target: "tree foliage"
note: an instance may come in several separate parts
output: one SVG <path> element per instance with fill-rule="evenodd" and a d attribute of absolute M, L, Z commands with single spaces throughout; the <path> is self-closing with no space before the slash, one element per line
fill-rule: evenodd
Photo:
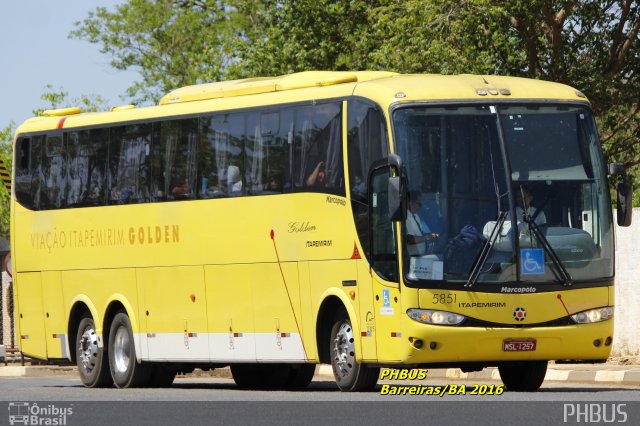
<path fill-rule="evenodd" d="M 0 128 L 0 158 L 4 163 L 8 171 L 11 172 L 12 158 L 12 140 L 15 129 L 15 125 L 12 121 L 4 128 Z M 4 184 L 0 185 L 0 236 L 8 240 L 10 229 L 9 223 L 10 209 L 10 192 L 5 189 Z"/>
<path fill-rule="evenodd" d="M 54 109 L 70 107 L 78 107 L 84 112 L 93 112 L 105 110 L 107 109 L 107 101 L 99 95 L 91 94 L 78 97 L 70 98 L 68 92 L 61 88 L 55 90 L 52 85 L 46 85 L 45 90 L 39 98 L 46 103 L 43 107 L 33 110 L 34 116 L 41 116 L 46 109 Z"/>
<path fill-rule="evenodd" d="M 514 75 L 562 82 L 583 90 L 592 102 L 600 130 L 604 151 L 609 161 L 623 162 L 637 178 L 640 159 L 640 8 L 637 0 L 324 0 L 250 0 L 210 1 L 130 0 L 112 12 L 100 8 L 77 26 L 72 36 L 102 44 L 103 52 L 110 54 L 116 68 L 139 68 L 144 79 L 130 89 L 130 94 L 149 100 L 177 86 L 198 82 L 259 75 L 275 75 L 310 69 L 383 69 L 409 73 L 470 73 Z"/>
<path fill-rule="evenodd" d="M 114 11 L 99 7 L 81 22 L 76 22 L 76 28 L 69 36 L 100 44 L 102 52 L 111 56 L 111 65 L 117 69 L 133 69 L 140 73 L 142 80 L 128 89 L 128 95 L 137 103 L 157 98 L 169 90 L 186 85 L 206 81 L 216 81 L 223 77 L 223 71 L 232 57 L 229 41 L 231 28 L 228 6 L 225 2 L 213 0 L 130 0 L 117 6 Z"/>

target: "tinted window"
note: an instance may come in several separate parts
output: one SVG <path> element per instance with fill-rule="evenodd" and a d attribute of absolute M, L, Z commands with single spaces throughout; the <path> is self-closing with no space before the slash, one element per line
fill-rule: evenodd
<path fill-rule="evenodd" d="M 142 125 L 131 125 L 112 128 L 110 136 L 109 169 L 109 203 L 116 204 L 146 202 L 151 200 L 150 191 L 150 159 L 151 127 L 150 123 Z"/>
<path fill-rule="evenodd" d="M 107 129 L 96 129 L 70 132 L 66 135 L 67 139 L 67 163 L 68 167 L 67 192 L 67 207 L 74 207 L 92 205 L 101 205 L 105 203 L 106 181 L 105 177 L 108 154 L 108 148 L 109 134 Z"/>
<path fill-rule="evenodd" d="M 30 138 L 19 138 L 16 144 L 15 151 L 16 158 L 14 162 L 15 172 L 15 180 L 13 184 L 16 198 L 23 206 L 32 209 L 38 209 L 40 201 L 40 184 L 42 179 L 41 162 L 41 152 L 44 136 L 35 136 Z"/>
<path fill-rule="evenodd" d="M 341 105 L 337 103 L 327 103 L 297 108 L 294 133 L 294 183 L 296 189 L 326 192 L 344 195 L 344 186 L 342 156 L 341 130 Z"/>
<path fill-rule="evenodd" d="M 156 182 L 160 182 L 160 195 L 170 200 L 175 199 L 189 199 L 195 197 L 197 172 L 196 167 L 198 132 L 198 119 L 193 119 L 162 122 L 160 126 L 160 139 L 154 152 L 160 155 L 161 170 L 156 169 Z"/>
<path fill-rule="evenodd" d="M 66 151 L 62 135 L 50 135 L 46 138 L 42 157 L 42 166 L 43 178 L 41 192 L 40 208 L 44 209 L 61 208 L 66 206 L 66 180 L 67 176 L 66 155 Z"/>
<path fill-rule="evenodd" d="M 318 105 L 299 107 L 291 106 L 258 111 L 223 113 L 197 118 L 117 126 L 108 128 L 76 130 L 39 137 L 21 138 L 16 144 L 19 166 L 16 185 L 19 200 L 32 208 L 48 209 L 113 204 L 140 203 L 156 201 L 284 193 L 295 187 L 302 191 L 320 191 L 344 195 L 341 137 L 341 103 L 326 103 Z"/>
<path fill-rule="evenodd" d="M 243 191 L 242 172 L 244 168 L 243 162 L 244 114 L 220 114 L 202 118 L 202 129 L 203 145 L 208 145 L 204 150 L 205 154 L 200 159 L 200 163 L 203 168 L 201 175 L 200 197 L 207 198 L 234 195 L 240 195 Z"/>
<path fill-rule="evenodd" d="M 250 114 L 248 118 L 245 152 L 246 164 L 246 175 L 245 180 L 251 194 L 281 193 L 286 190 L 290 189 L 290 135 L 292 135 L 294 113 L 292 109 L 284 109 L 280 111 L 258 112 Z"/>

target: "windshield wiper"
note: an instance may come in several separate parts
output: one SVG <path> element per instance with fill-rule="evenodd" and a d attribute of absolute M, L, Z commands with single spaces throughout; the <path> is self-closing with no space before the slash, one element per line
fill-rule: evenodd
<path fill-rule="evenodd" d="M 561 281 L 563 286 L 567 287 L 573 285 L 573 280 L 571 276 L 544 235 L 539 228 L 532 217 L 525 211 L 522 217 L 529 227 L 530 231 L 536 238 L 557 269 L 560 275 L 560 278 L 554 270 L 554 275 Z"/>
<path fill-rule="evenodd" d="M 473 286 L 477 282 L 479 275 L 487 260 L 495 242 L 502 229 L 503 224 L 507 215 L 507 211 L 501 211 L 495 225 L 489 237 L 483 246 L 479 255 L 474 264 L 467 282 L 464 286 L 468 288 Z"/>

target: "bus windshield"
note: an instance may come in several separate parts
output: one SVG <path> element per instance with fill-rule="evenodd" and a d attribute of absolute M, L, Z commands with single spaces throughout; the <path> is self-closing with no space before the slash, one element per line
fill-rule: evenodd
<path fill-rule="evenodd" d="M 572 285 L 588 280 L 611 277 L 613 273 L 613 234 L 609 196 L 601 153 L 592 115 L 586 107 L 570 105 L 531 104 L 527 105 L 489 105 L 441 107 L 411 106 L 398 109 L 392 114 L 397 152 L 404 160 L 408 189 L 407 217 L 403 225 L 404 274 L 407 285 L 421 287 L 464 282 L 469 286 L 527 282 Z"/>

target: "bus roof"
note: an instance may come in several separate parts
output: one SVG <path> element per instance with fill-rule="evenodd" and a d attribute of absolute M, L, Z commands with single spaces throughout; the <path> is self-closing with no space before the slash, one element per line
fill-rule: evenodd
<path fill-rule="evenodd" d="M 384 71 L 307 71 L 276 77 L 261 77 L 188 86 L 174 90 L 161 98 L 158 106 L 135 108 L 130 105 L 116 107 L 107 112 L 95 113 L 81 113 L 79 108 L 67 108 L 45 111 L 44 116 L 31 118 L 18 127 L 17 133 L 46 131 L 58 128 L 69 128 L 111 124 L 173 116 L 199 114 L 209 112 L 320 99 L 338 98 L 354 95 L 368 98 L 376 102 L 386 109 L 392 104 L 420 101 L 485 101 L 524 100 L 554 100 L 586 102 L 586 98 L 581 92 L 562 84 L 530 79 L 513 77 L 470 75 L 405 75 Z"/>

